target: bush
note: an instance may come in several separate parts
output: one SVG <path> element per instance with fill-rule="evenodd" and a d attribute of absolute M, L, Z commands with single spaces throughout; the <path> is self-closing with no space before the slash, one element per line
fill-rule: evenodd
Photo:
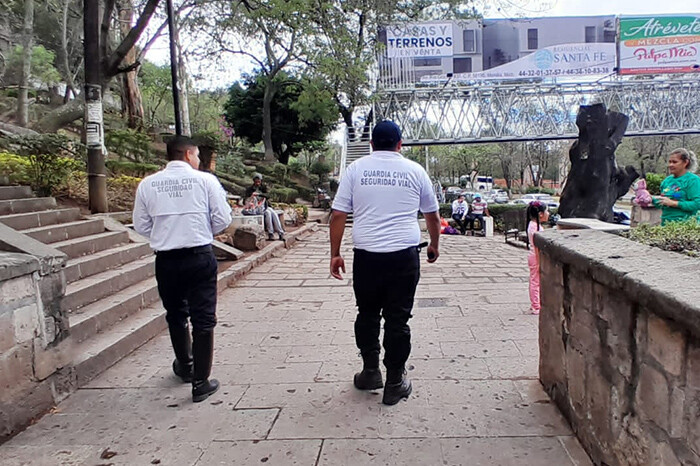
<path fill-rule="evenodd" d="M 539 187 L 535 186 L 528 186 L 526 190 L 526 194 L 541 193 L 551 195 L 555 195 L 555 190 L 550 188 Z"/>
<path fill-rule="evenodd" d="M 105 146 L 112 152 L 125 159 L 140 163 L 150 161 L 152 158 L 150 144 L 150 138 L 146 134 L 130 129 L 114 130 L 108 132 L 105 136 Z"/>
<path fill-rule="evenodd" d="M 28 158 L 6 152 L 0 152 L 0 175 L 6 176 L 11 184 L 30 184 L 29 176 L 30 168 L 30 163 Z"/>
<path fill-rule="evenodd" d="M 664 179 L 664 175 L 659 174 L 655 173 L 647 173 L 645 177 L 647 186 L 647 189 L 651 195 L 661 195 L 660 188 L 660 184 Z"/>
<path fill-rule="evenodd" d="M 106 167 L 112 175 L 117 176 L 125 175 L 131 177 L 135 177 L 142 178 L 159 170 L 160 166 L 153 164 L 141 163 L 125 161 L 111 160 L 105 161 Z"/>
<path fill-rule="evenodd" d="M 311 165 L 310 169 L 310 173 L 317 175 L 322 179 L 332 171 L 332 164 L 326 161 L 316 161 Z"/>
<path fill-rule="evenodd" d="M 664 250 L 684 253 L 692 256 L 696 256 L 700 255 L 700 226 L 696 218 L 681 222 L 670 222 L 662 226 L 661 225 L 651 226 L 647 224 L 642 224 L 630 231 L 628 235 L 630 239 L 641 243 L 660 248 Z"/>
<path fill-rule="evenodd" d="M 1 171 L 9 177 L 11 183 L 28 184 L 41 196 L 49 196 L 62 189 L 65 185 L 67 176 L 72 172 L 84 168 L 84 163 L 72 157 L 80 150 L 81 145 L 60 134 L 45 134 L 47 135 L 16 137 L 11 139 L 10 145 L 18 149 L 20 155 L 4 153 Z"/>
<path fill-rule="evenodd" d="M 285 211 L 293 210 L 293 214 L 291 214 L 297 218 L 291 219 L 298 225 L 302 225 L 306 223 L 308 219 L 308 208 L 306 205 L 298 204 L 276 203 L 272 203 L 271 206 L 275 209 L 279 209 Z M 285 217 L 285 222 L 287 219 Z"/>
<path fill-rule="evenodd" d="M 304 169 L 304 168 L 301 162 L 295 157 L 290 157 L 289 161 L 287 165 L 289 172 L 295 174 L 299 174 L 303 173 Z"/>
<path fill-rule="evenodd" d="M 270 196 L 273 201 L 285 203 L 294 203 L 299 195 L 298 191 L 296 189 L 283 187 L 278 187 L 270 189 Z"/>

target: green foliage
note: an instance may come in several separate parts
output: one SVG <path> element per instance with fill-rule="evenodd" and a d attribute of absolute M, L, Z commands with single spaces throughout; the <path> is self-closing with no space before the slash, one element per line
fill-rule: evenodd
<path fill-rule="evenodd" d="M 670 251 L 681 252 L 690 255 L 696 256 L 700 254 L 700 225 L 697 219 L 693 218 L 688 220 L 680 222 L 670 222 L 664 225 L 651 226 L 647 224 L 641 224 L 629 232 L 630 239 L 638 242 Z"/>
<path fill-rule="evenodd" d="M 287 203 L 294 203 L 299 195 L 298 191 L 294 188 L 280 187 L 277 187 L 270 189 L 270 196 L 273 201 Z"/>
<path fill-rule="evenodd" d="M 17 165 L 18 170 L 25 166 L 26 171 L 14 175 L 15 179 L 29 183 L 38 194 L 44 196 L 50 195 L 59 190 L 65 185 L 66 177 L 72 172 L 84 168 L 84 162 L 75 158 L 84 154 L 83 146 L 60 134 L 44 134 L 36 136 L 28 136 L 14 137 L 9 141 L 9 145 L 28 161 L 28 165 Z"/>
<path fill-rule="evenodd" d="M 312 164 L 310 169 L 310 173 L 317 175 L 323 180 L 332 170 L 332 164 L 326 161 L 317 161 Z"/>
<path fill-rule="evenodd" d="M 542 193 L 552 195 L 556 194 L 554 189 L 535 186 L 528 186 L 525 192 L 529 194 L 534 193 Z"/>
<path fill-rule="evenodd" d="M 54 66 L 55 55 L 54 52 L 48 50 L 42 45 L 32 47 L 31 64 L 31 81 L 39 82 L 42 86 L 47 88 L 61 82 L 61 77 L 58 71 Z M 7 83 L 14 84 L 18 83 L 21 74 L 23 46 L 17 44 L 12 51 L 8 59 L 7 70 L 4 78 Z"/>
<path fill-rule="evenodd" d="M 169 64 L 158 66 L 146 60 L 140 67 L 138 76 L 144 109 L 146 125 L 151 128 L 158 128 L 174 120 L 172 100 L 172 83 Z"/>
<path fill-rule="evenodd" d="M 290 157 L 287 167 L 288 168 L 290 173 L 296 174 L 300 174 L 304 172 L 304 168 L 301 162 L 295 157 Z"/>
<path fill-rule="evenodd" d="M 660 183 L 664 180 L 664 176 L 660 174 L 654 173 L 647 173 L 645 177 L 647 186 L 647 189 L 651 195 L 661 195 L 660 188 Z"/>
<path fill-rule="evenodd" d="M 152 160 L 150 143 L 151 143 L 149 136 L 144 133 L 132 129 L 110 130 L 105 136 L 105 146 L 112 152 L 117 154 L 120 159 L 126 159 L 133 162 L 142 163 Z"/>
<path fill-rule="evenodd" d="M 23 157 L 18 155 L 6 152 L 0 152 L 0 175 L 6 176 L 11 184 L 28 184 L 29 182 L 30 163 L 27 157 Z"/>
<path fill-rule="evenodd" d="M 108 170 L 115 176 L 126 176 L 143 178 L 144 177 L 159 170 L 159 166 L 154 164 L 140 163 L 116 160 L 107 160 L 105 163 Z"/>
<path fill-rule="evenodd" d="M 207 147 L 213 150 L 218 152 L 220 150 L 225 149 L 227 144 L 226 141 L 222 140 L 222 136 L 220 132 L 214 131 L 202 131 L 192 135 L 192 138 L 196 144 L 200 147 Z"/>
<path fill-rule="evenodd" d="M 331 107 L 335 109 L 335 104 L 330 98 L 330 94 L 318 92 L 315 84 L 280 71 L 274 79 L 272 84 L 274 96 L 271 105 L 272 133 L 272 147 L 280 162 L 286 163 L 290 157 L 312 144 L 324 140 L 335 126 L 337 113 L 330 111 Z M 257 144 L 262 141 L 263 123 L 263 99 L 268 78 L 261 74 L 246 77 L 243 83 L 236 83 L 229 89 L 229 98 L 224 107 L 226 120 L 236 134 L 252 144 Z"/>

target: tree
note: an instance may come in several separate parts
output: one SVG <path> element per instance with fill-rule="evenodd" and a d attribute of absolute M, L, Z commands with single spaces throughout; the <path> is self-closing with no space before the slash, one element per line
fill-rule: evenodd
<path fill-rule="evenodd" d="M 34 10 L 34 0 L 25 0 L 22 47 L 21 69 L 17 102 L 17 120 L 19 125 L 26 127 L 28 124 L 28 109 L 29 105 L 28 96 L 28 91 L 31 68 L 31 63 L 33 36 Z"/>
<path fill-rule="evenodd" d="M 104 90 L 114 77 L 137 68 L 139 62 L 123 64 L 126 58 L 141 36 L 149 22 L 160 0 L 146 0 L 143 8 L 134 26 L 130 28 L 125 37 L 114 48 L 111 39 L 115 35 L 112 31 L 116 0 L 106 0 L 101 24 L 100 45 L 102 52 L 102 86 Z M 54 132 L 60 128 L 82 117 L 84 113 L 84 100 L 80 98 L 71 101 L 49 113 L 35 125 L 35 129 L 42 132 Z"/>
<path fill-rule="evenodd" d="M 270 104 L 270 143 L 280 162 L 286 165 L 290 157 L 312 143 L 324 140 L 336 124 L 336 109 L 330 92 L 322 90 L 317 83 L 289 75 L 285 72 L 279 72 L 275 78 L 276 97 Z M 264 113 L 266 90 L 270 88 L 267 75 L 261 73 L 255 76 L 248 77 L 243 83 L 236 83 L 229 89 L 229 98 L 224 107 L 226 120 L 233 128 L 236 135 L 253 144 L 263 141 L 265 128 Z"/>
<path fill-rule="evenodd" d="M 312 4 L 313 12 L 309 17 L 312 21 L 313 33 L 302 44 L 304 61 L 310 66 L 311 72 L 325 80 L 333 91 L 340 115 L 347 127 L 351 138 L 355 136 L 354 112 L 357 108 L 369 103 L 371 94 L 371 70 L 384 45 L 377 41 L 377 31 L 389 24 L 422 19 L 461 19 L 472 18 L 476 16 L 475 10 L 469 6 L 471 2 L 465 2 L 457 0 L 440 1 L 418 0 L 389 0 L 378 2 L 370 0 L 322 0 Z"/>
<path fill-rule="evenodd" d="M 140 67 L 138 76 L 143 99 L 145 123 L 150 128 L 155 128 L 164 122 L 172 120 L 174 117 L 172 105 L 172 83 L 169 65 L 158 66 L 150 62 L 146 61 Z"/>
<path fill-rule="evenodd" d="M 127 116 L 128 128 L 137 129 L 143 127 L 144 111 L 141 93 L 137 79 L 137 67 L 121 74 L 122 108 L 122 113 Z M 117 4 L 119 23 L 119 29 L 120 37 L 123 41 L 127 36 L 130 30 L 133 20 L 134 15 L 133 0 L 118 0 Z M 126 57 L 126 61 L 137 65 L 136 52 L 135 46 L 128 51 Z"/>
<path fill-rule="evenodd" d="M 260 74 L 265 77 L 263 93 L 262 118 L 262 139 L 264 146 L 266 160 L 274 160 L 272 125 L 273 116 L 271 110 L 276 95 L 280 90 L 277 75 L 298 59 L 300 38 L 306 35 L 310 20 L 308 14 L 311 0 L 203 0 L 194 23 L 209 36 L 211 43 L 210 53 L 230 53 L 247 56 L 257 64 Z M 259 47 L 263 50 L 262 54 L 254 53 Z"/>

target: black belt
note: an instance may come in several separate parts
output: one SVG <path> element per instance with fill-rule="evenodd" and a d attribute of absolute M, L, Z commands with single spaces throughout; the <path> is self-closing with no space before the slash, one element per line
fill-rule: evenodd
<path fill-rule="evenodd" d="M 169 250 L 161 251 L 156 251 L 156 255 L 160 257 L 180 257 L 209 251 L 213 250 L 211 245 L 203 245 L 189 248 L 185 248 Z"/>

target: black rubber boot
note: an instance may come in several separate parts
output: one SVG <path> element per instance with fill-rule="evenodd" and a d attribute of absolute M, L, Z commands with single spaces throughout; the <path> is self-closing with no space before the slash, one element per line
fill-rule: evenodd
<path fill-rule="evenodd" d="M 183 380 L 184 383 L 190 383 L 192 380 L 193 367 L 192 346 L 191 334 L 188 326 L 182 327 L 171 325 L 169 331 L 172 345 L 176 358 L 173 362 L 172 366 L 174 374 Z"/>
<path fill-rule="evenodd" d="M 406 378 L 406 372 L 404 367 L 395 369 L 387 369 L 387 380 L 383 395 L 383 404 L 388 405 L 394 405 L 404 398 L 408 398 L 412 391 L 411 381 Z"/>
<path fill-rule="evenodd" d="M 363 359 L 363 370 L 354 376 L 354 385 L 357 389 L 364 390 L 374 390 L 384 387 L 383 383 L 381 370 L 379 368 L 379 352 L 373 352 L 375 351 L 362 355 Z"/>
<path fill-rule="evenodd" d="M 194 365 L 192 385 L 192 392 L 193 402 L 202 402 L 219 389 L 219 382 L 215 379 L 209 380 L 213 360 L 214 334 L 213 330 L 209 331 L 197 331 L 193 332 L 193 353 Z"/>

